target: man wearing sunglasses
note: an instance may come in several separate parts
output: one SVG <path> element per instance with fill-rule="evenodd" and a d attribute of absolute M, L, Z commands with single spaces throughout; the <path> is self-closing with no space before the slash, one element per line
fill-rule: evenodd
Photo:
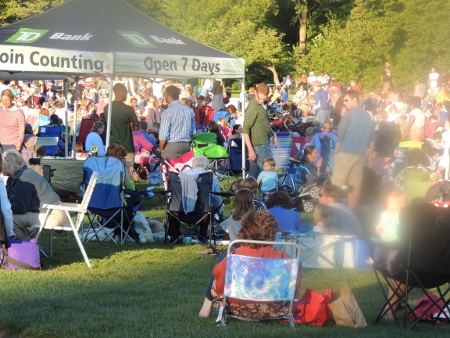
<path fill-rule="evenodd" d="M 348 193 L 349 209 L 355 209 L 358 203 L 361 187 L 363 169 L 365 165 L 371 166 L 371 161 L 373 154 L 375 135 L 374 128 L 371 115 L 359 106 L 359 93 L 354 90 L 349 90 L 344 94 L 343 101 L 347 110 L 343 116 L 338 129 L 338 136 L 335 149 L 334 162 L 335 164 L 332 179 L 333 184 L 339 187 L 350 185 L 353 187 Z"/>

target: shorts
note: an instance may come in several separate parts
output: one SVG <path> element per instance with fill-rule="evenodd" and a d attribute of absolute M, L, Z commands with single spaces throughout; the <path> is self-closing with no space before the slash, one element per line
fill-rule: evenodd
<path fill-rule="evenodd" d="M 335 154 L 334 161 L 334 168 L 332 178 L 332 184 L 341 187 L 347 184 L 354 186 L 360 186 L 362 181 L 363 169 L 366 163 L 366 157 L 357 155 L 343 153 L 339 153 Z"/>

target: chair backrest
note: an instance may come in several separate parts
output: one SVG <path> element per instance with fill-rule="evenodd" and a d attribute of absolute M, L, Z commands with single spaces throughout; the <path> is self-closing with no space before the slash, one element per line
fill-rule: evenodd
<path fill-rule="evenodd" d="M 200 133 L 196 133 L 194 134 L 194 138 L 192 142 L 192 146 L 200 148 L 212 144 L 216 145 L 217 141 L 217 136 L 215 133 L 209 132 L 204 132 Z"/>
<path fill-rule="evenodd" d="M 277 132 L 278 140 L 278 147 L 272 149 L 273 157 L 276 163 L 275 169 L 284 168 L 289 168 L 289 155 L 291 151 L 292 138 L 289 132 Z"/>
<path fill-rule="evenodd" d="M 403 210 L 401 218 L 401 227 L 404 231 L 404 237 L 407 241 L 410 237 L 410 248 L 404 246 L 403 252 L 399 252 L 399 259 L 405 259 L 410 251 L 409 267 L 425 272 L 449 276 L 450 281 L 450 210 L 447 208 L 440 208 L 426 202 L 416 200 L 411 203 Z"/>
<path fill-rule="evenodd" d="M 242 144 L 243 140 L 240 138 L 234 138 L 229 140 L 228 155 L 229 153 L 229 169 L 238 171 L 242 169 Z M 246 161 L 246 168 L 248 168 L 248 161 Z"/>
<path fill-rule="evenodd" d="M 199 174 L 197 180 L 196 178 L 198 191 L 197 193 L 196 200 L 193 212 L 200 213 L 205 213 L 210 211 L 210 194 L 212 187 L 213 174 L 210 172 Z M 184 196 L 183 195 L 183 191 L 179 175 L 178 173 L 169 171 L 168 173 L 169 189 L 171 193 L 171 200 L 169 206 L 169 210 L 173 211 L 184 212 L 182 200 Z"/>
<path fill-rule="evenodd" d="M 124 164 L 119 160 L 113 157 L 95 157 L 90 157 L 85 160 L 83 165 L 84 171 L 84 181 L 88 182 L 95 171 L 99 174 L 97 181 L 96 187 L 89 202 L 89 208 L 109 209 L 121 207 L 123 203 L 122 200 L 122 193 L 123 177 L 125 170 Z"/>
<path fill-rule="evenodd" d="M 46 156 L 60 155 L 60 150 L 57 144 L 61 134 L 62 130 L 62 126 L 40 126 L 39 131 L 37 137 L 35 146 L 40 145 L 45 145 L 47 148 Z M 46 138 L 53 139 L 46 144 L 41 144 L 46 142 Z M 54 142 L 56 138 L 56 143 Z"/>
<path fill-rule="evenodd" d="M 96 184 L 99 176 L 99 173 L 97 172 L 93 172 L 91 175 L 88 186 L 87 187 L 85 191 L 83 199 L 81 203 L 81 208 L 86 210 L 88 206 L 94 190 Z"/>
<path fill-rule="evenodd" d="M 89 119 L 85 118 L 87 119 L 82 119 L 78 136 L 78 142 L 80 142 L 84 144 L 86 141 L 87 136 L 90 132 L 94 123 L 98 120 L 94 119 Z"/>
<path fill-rule="evenodd" d="M 270 242 L 243 240 L 237 240 L 229 244 L 228 249 L 224 293 L 224 297 L 230 297 L 243 300 L 256 301 L 293 301 L 295 297 L 297 284 L 301 265 L 299 260 L 300 248 L 294 242 L 287 245 L 293 245 L 297 254 L 295 258 L 268 258 L 245 256 L 231 253 L 231 248 L 237 244 L 245 244 L 280 245 L 280 242 Z M 283 242 L 283 245 L 287 243 Z"/>

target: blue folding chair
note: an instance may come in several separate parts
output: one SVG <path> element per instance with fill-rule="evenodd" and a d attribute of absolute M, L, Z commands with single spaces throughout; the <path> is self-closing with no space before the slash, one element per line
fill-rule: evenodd
<path fill-rule="evenodd" d="M 60 149 L 60 136 L 62 132 L 62 127 L 60 126 L 40 126 L 39 128 L 38 137 L 49 138 L 53 138 L 57 137 L 58 139 L 58 144 L 56 145 L 47 145 L 47 150 L 46 155 L 49 156 L 59 156 L 61 152 Z"/>
<path fill-rule="evenodd" d="M 135 215 L 140 208 L 143 202 L 142 195 L 150 199 L 153 195 L 152 191 L 154 187 L 150 187 L 143 191 L 134 191 L 123 189 L 123 184 L 125 172 L 125 165 L 121 161 L 113 157 L 97 157 L 93 156 L 86 159 L 84 163 L 84 181 L 88 182 L 93 172 L 99 172 L 96 188 L 88 206 L 88 212 L 89 226 L 84 235 L 84 241 L 87 242 L 95 238 L 98 240 L 111 240 L 117 244 L 116 234 L 118 234 L 120 243 L 123 244 L 126 240 L 134 242 L 136 237 L 132 226 Z M 130 196 L 125 199 L 125 195 Z M 101 232 L 102 236 L 98 236 Z"/>

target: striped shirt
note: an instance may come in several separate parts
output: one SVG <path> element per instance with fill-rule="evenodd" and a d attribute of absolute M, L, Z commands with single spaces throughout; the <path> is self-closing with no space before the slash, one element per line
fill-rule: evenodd
<path fill-rule="evenodd" d="M 182 104 L 179 100 L 176 100 L 170 103 L 168 108 L 162 112 L 161 119 L 161 123 L 159 131 L 159 139 L 169 142 L 190 142 L 195 132 L 195 119 L 193 110 L 186 105 Z"/>
<path fill-rule="evenodd" d="M 17 107 L 15 106 L 10 109 L 12 110 L 6 110 L 3 106 L 0 110 L 0 143 L 4 145 L 12 145 L 17 146 L 23 143 L 25 127 L 25 120 L 23 112 Z"/>

